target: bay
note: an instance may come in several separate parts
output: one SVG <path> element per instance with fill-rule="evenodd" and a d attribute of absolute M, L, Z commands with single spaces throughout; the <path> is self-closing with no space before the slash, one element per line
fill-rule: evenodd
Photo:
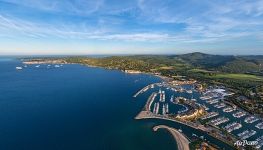
<path fill-rule="evenodd" d="M 70 150 L 74 149 L 79 150 L 143 150 L 176 149 L 176 143 L 170 134 L 164 130 L 153 132 L 152 127 L 159 124 L 165 124 L 186 130 L 188 135 L 195 133 L 201 136 L 203 133 L 187 127 L 183 127 L 179 124 L 167 121 L 153 120 L 135 120 L 134 118 L 142 108 L 149 95 L 145 94 L 135 99 L 131 96 L 143 87 L 151 83 L 161 82 L 161 80 L 154 76 L 143 74 L 132 75 L 116 70 L 108 70 L 100 68 L 89 67 L 75 64 L 66 65 L 56 68 L 53 66 L 42 65 L 38 68 L 33 65 L 29 65 L 22 70 L 16 70 L 15 67 L 24 65 L 20 61 L 14 58 L 1 58 L 0 65 L 0 144 L 0 149 L 9 150 L 23 149 L 28 150 L 50 150 L 57 149 Z M 227 146 L 219 142 L 219 145 L 227 148 Z M 216 139 L 208 137 L 211 141 Z"/>

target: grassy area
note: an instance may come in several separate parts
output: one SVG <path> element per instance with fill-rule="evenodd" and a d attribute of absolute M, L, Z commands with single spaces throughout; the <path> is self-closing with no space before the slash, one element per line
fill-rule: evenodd
<path fill-rule="evenodd" d="M 170 70 L 175 68 L 172 66 L 164 66 L 159 68 L 159 69 L 166 70 Z"/>
<path fill-rule="evenodd" d="M 188 71 L 193 72 L 206 73 L 213 73 L 213 71 L 209 71 L 204 69 L 200 69 L 194 68 L 196 69 L 192 69 Z"/>
<path fill-rule="evenodd" d="M 210 71 L 203 69 L 195 69 L 197 68 L 189 70 L 190 72 L 195 73 L 202 73 L 208 76 L 209 74 L 209 78 L 216 79 L 227 79 L 242 80 L 257 81 L 257 82 L 259 81 L 263 81 L 263 77 L 261 76 L 252 75 L 248 74 L 234 73 L 224 73 L 220 72 Z"/>
<path fill-rule="evenodd" d="M 263 77 L 258 76 L 254 75 L 244 74 L 239 74 L 223 73 L 218 73 L 214 75 L 211 77 L 216 78 L 222 78 L 220 79 L 225 78 L 231 79 L 244 80 L 249 80 L 256 81 L 254 80 L 259 81 L 263 81 Z"/>

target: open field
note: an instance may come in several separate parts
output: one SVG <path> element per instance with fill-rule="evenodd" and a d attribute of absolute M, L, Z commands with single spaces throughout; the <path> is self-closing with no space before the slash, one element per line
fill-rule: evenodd
<path fill-rule="evenodd" d="M 231 79 L 246 80 L 261 81 L 263 81 L 263 77 L 254 75 L 244 74 L 239 74 L 223 73 L 218 73 L 220 74 L 215 74 L 215 75 L 211 77 L 216 78 L 226 78 Z"/>
<path fill-rule="evenodd" d="M 196 73 L 203 73 L 208 75 L 210 73 L 209 77 L 211 78 L 218 79 L 227 79 L 242 80 L 259 81 L 263 81 L 263 77 L 261 76 L 253 75 L 249 74 L 235 73 L 227 73 L 212 71 L 207 70 L 203 69 L 192 69 L 190 70 L 189 71 L 189 72 Z"/>

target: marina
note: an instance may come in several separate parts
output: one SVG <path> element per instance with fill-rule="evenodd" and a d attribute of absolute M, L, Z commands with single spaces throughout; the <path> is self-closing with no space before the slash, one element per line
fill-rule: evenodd
<path fill-rule="evenodd" d="M 218 116 L 220 114 L 217 112 L 209 112 L 209 113 L 201 118 L 203 120 L 212 118 Z"/>
<path fill-rule="evenodd" d="M 232 131 L 240 129 L 242 126 L 242 124 L 235 122 L 227 124 L 224 128 L 227 132 L 232 132 Z"/>
<path fill-rule="evenodd" d="M 223 112 L 227 112 L 228 113 L 234 111 L 235 109 L 231 107 L 227 107 L 223 109 Z"/>
<path fill-rule="evenodd" d="M 213 99 L 206 101 L 208 104 L 215 104 L 219 102 L 217 99 Z"/>
<path fill-rule="evenodd" d="M 242 111 L 240 111 L 235 113 L 234 112 L 233 117 L 238 118 L 242 118 L 240 117 L 246 116 L 246 113 Z"/>
<path fill-rule="evenodd" d="M 247 123 L 253 123 L 259 120 L 259 119 L 254 116 L 248 116 L 250 117 L 246 117 L 244 121 Z"/>
<path fill-rule="evenodd" d="M 239 138 L 243 140 L 247 139 L 256 134 L 257 132 L 253 130 L 246 130 L 238 134 Z"/>
<path fill-rule="evenodd" d="M 207 96 L 203 96 L 199 98 L 202 100 L 208 100 L 212 98 L 213 97 Z"/>
<path fill-rule="evenodd" d="M 224 103 L 218 103 L 220 104 L 215 104 L 214 107 L 219 109 L 225 107 L 227 105 Z"/>
<path fill-rule="evenodd" d="M 156 118 L 171 118 L 171 116 L 177 116 L 177 119 L 182 120 L 190 118 L 193 116 L 197 115 L 197 108 L 199 107 L 203 109 L 206 113 L 200 116 L 200 120 L 202 120 L 215 128 L 212 129 L 226 130 L 230 135 L 236 136 L 239 140 L 254 138 L 260 134 L 259 130 L 261 130 L 255 126 L 261 127 L 261 125 L 253 125 L 253 128 L 248 127 L 244 122 L 255 122 L 255 119 L 247 119 L 237 120 L 247 115 L 246 112 L 238 108 L 234 105 L 229 104 L 228 102 L 224 101 L 224 96 L 233 94 L 224 90 L 218 89 L 214 89 L 210 86 L 208 91 L 199 94 L 198 91 L 187 92 L 187 90 L 191 90 L 189 87 L 180 85 L 181 86 L 172 86 L 167 83 L 162 82 L 155 84 L 157 88 L 152 88 L 156 92 L 158 99 L 152 101 L 154 105 L 152 111 L 151 109 L 152 114 L 147 114 L 147 112 L 142 113 L 143 116 L 138 115 L 136 118 L 143 118 L 146 116 Z M 213 130 L 208 128 L 203 130 Z M 225 137 L 220 138 L 224 141 Z M 232 139 L 235 141 L 235 137 Z M 191 122 L 188 123 L 192 124 Z"/>
<path fill-rule="evenodd" d="M 225 123 L 229 121 L 229 118 L 224 117 L 220 117 L 215 119 L 214 119 L 210 121 L 211 124 L 215 126 L 219 125 L 223 123 Z"/>

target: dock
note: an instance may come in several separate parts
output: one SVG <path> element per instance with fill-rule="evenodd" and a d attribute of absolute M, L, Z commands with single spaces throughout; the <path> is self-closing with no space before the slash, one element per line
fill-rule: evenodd
<path fill-rule="evenodd" d="M 140 94 L 144 93 L 145 92 L 150 88 L 154 88 L 155 83 L 148 85 L 143 88 L 133 95 L 134 99 L 135 98 Z"/>

